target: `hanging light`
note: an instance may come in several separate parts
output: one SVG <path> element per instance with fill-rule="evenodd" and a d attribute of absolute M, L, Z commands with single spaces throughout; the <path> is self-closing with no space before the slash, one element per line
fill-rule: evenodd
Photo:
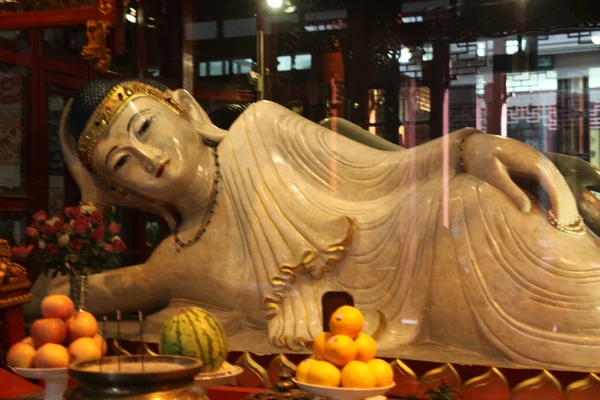
<path fill-rule="evenodd" d="M 283 11 L 284 13 L 289 14 L 294 13 L 297 9 L 296 5 L 290 0 L 286 0 L 285 3 L 285 7 Z"/>
<path fill-rule="evenodd" d="M 137 23 L 137 16 L 136 18 L 137 10 L 131 7 L 128 10 L 128 11 L 125 16 L 128 22 L 133 23 Z"/>
<path fill-rule="evenodd" d="M 272 8 L 275 9 L 279 9 L 283 4 L 283 0 L 267 0 L 267 5 Z"/>

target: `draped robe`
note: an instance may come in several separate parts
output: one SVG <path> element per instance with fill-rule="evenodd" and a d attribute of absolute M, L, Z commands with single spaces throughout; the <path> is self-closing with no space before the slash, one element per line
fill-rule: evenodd
<path fill-rule="evenodd" d="M 366 313 L 367 329 L 378 334 L 379 355 L 471 363 L 588 370 L 600 354 L 600 270 L 597 241 L 592 235 L 578 236 L 560 232 L 551 226 L 537 206 L 529 213 L 520 212 L 503 192 L 463 172 L 459 164 L 460 141 L 468 132 L 464 130 L 407 151 L 387 152 L 364 146 L 311 122 L 274 103 L 258 102 L 240 116 L 219 146 L 225 189 L 232 202 L 267 315 L 270 340 L 277 346 L 297 347 L 310 341 L 321 329 L 320 298 L 326 291 L 341 290 L 352 294 L 358 307 Z"/>

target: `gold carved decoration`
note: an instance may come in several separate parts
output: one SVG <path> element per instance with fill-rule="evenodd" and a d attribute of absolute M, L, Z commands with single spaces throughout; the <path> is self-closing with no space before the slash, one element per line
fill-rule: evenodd
<path fill-rule="evenodd" d="M 241 374 L 236 377 L 237 384 L 242 387 L 259 388 L 267 388 L 271 387 L 267 370 L 266 370 L 255 361 L 253 360 L 251 354 L 246 352 L 240 355 L 234 364 L 243 368 L 244 370 Z"/>
<path fill-rule="evenodd" d="M 99 0 L 98 3 L 98 8 L 101 13 L 105 15 L 109 14 L 112 12 L 113 8 L 111 2 L 111 0 Z"/>
<path fill-rule="evenodd" d="M 0 238 L 0 296 L 0 308 L 12 307 L 21 304 L 27 303 L 31 301 L 31 295 L 28 293 L 13 293 L 19 291 L 23 291 L 31 287 L 31 283 L 28 278 L 27 271 L 23 266 L 11 261 L 11 255 L 10 246 L 6 240 Z"/>
<path fill-rule="evenodd" d="M 469 380 L 463 385 L 462 391 L 462 400 L 504 400 L 508 399 L 510 392 L 510 388 L 508 382 L 502 373 L 496 368 L 490 368 L 487 372 L 482 375 L 473 378 Z"/>
<path fill-rule="evenodd" d="M 565 396 L 566 400 L 595 400 L 600 399 L 600 379 L 595 373 L 590 373 L 587 377 L 581 380 L 572 383 L 566 388 L 565 392 Z"/>
<path fill-rule="evenodd" d="M 510 394 L 510 400 L 533 400 L 537 399 L 552 400 L 564 400 L 565 398 L 561 384 L 550 372 L 545 370 L 535 377 L 522 382 L 513 388 Z"/>
<path fill-rule="evenodd" d="M 8 298 L 0 299 L 0 309 L 12 307 L 23 304 L 31 302 L 33 296 L 29 293 L 25 293 L 23 294 Z"/>
<path fill-rule="evenodd" d="M 86 35 L 88 44 L 83 49 L 81 53 L 84 60 L 89 61 L 94 70 L 100 72 L 106 72 L 110 67 L 112 59 L 111 51 L 106 44 L 108 35 L 110 31 L 111 25 L 109 21 L 101 20 L 88 20 L 86 24 Z"/>
<path fill-rule="evenodd" d="M 411 397 L 416 395 L 419 387 L 419 381 L 414 371 L 403 362 L 398 359 L 390 363 L 394 372 L 394 379 L 396 386 L 389 392 L 392 394 L 401 397 Z"/>
<path fill-rule="evenodd" d="M 285 370 L 289 371 L 292 374 L 294 374 L 296 370 L 296 365 L 289 360 L 284 354 L 280 354 L 273 358 L 268 367 L 268 371 L 269 383 L 273 385 L 279 381 L 279 375 Z"/>
<path fill-rule="evenodd" d="M 439 367 L 426 372 L 420 379 L 420 386 L 418 392 L 418 396 L 419 398 L 423 397 L 426 392 L 431 389 L 437 389 L 438 384 L 452 387 L 459 391 L 462 381 L 460 376 L 452 364 L 448 363 Z"/>

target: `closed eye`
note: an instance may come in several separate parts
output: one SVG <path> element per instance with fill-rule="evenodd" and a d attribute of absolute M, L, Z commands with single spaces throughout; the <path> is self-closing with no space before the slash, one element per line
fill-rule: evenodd
<path fill-rule="evenodd" d="M 129 155 L 123 155 L 123 156 L 119 158 L 119 159 L 115 164 L 113 169 L 116 171 L 124 165 L 127 161 L 129 157 Z"/>
<path fill-rule="evenodd" d="M 145 120 L 138 132 L 138 137 L 140 138 L 144 137 L 146 133 L 150 127 L 152 123 L 154 118 L 152 116 L 152 118 Z"/>

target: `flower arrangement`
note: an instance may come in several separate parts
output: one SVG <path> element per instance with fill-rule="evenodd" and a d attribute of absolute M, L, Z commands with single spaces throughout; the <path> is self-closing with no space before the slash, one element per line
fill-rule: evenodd
<path fill-rule="evenodd" d="M 81 205 L 77 207 L 66 207 L 63 213 L 49 218 L 45 211 L 37 211 L 32 216 L 32 222 L 25 231 L 29 244 L 11 248 L 12 257 L 21 260 L 30 260 L 41 266 L 47 277 L 50 273 L 53 279 L 59 274 L 72 276 L 84 273 L 88 270 L 93 273 L 100 272 L 109 265 L 116 265 L 120 263 L 119 254 L 127 248 L 119 236 L 120 228 L 118 223 L 108 221 L 100 211 L 93 205 Z"/>

